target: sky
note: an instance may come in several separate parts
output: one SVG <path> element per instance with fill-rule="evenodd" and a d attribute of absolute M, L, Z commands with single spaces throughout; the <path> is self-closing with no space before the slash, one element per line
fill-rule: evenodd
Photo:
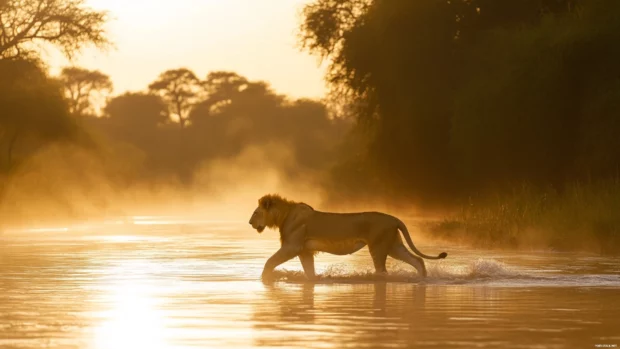
<path fill-rule="evenodd" d="M 318 58 L 300 50 L 298 46 L 297 36 L 303 6 L 308 0 L 87 0 L 87 4 L 93 8 L 109 11 L 111 19 L 107 26 L 108 32 L 116 47 L 106 52 L 90 48 L 74 59 L 73 64 L 90 69 L 97 69 L 111 76 L 114 84 L 114 94 L 143 90 L 164 70 L 185 67 L 191 69 L 201 78 L 205 78 L 208 72 L 219 70 L 234 71 L 253 80 L 263 80 L 269 82 L 277 92 L 296 97 L 322 98 L 325 93 L 324 66 L 320 66 Z M 57 74 L 63 66 L 72 64 L 58 53 L 48 52 L 51 74 Z"/>

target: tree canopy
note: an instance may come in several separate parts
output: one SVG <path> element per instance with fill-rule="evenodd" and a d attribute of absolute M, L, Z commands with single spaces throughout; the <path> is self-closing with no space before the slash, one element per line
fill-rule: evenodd
<path fill-rule="evenodd" d="M 445 200 L 453 197 L 521 181 L 560 187 L 568 180 L 582 178 L 585 174 L 607 177 L 620 162 L 611 133 L 615 132 L 616 85 L 614 75 L 617 68 L 612 62 L 618 58 L 614 43 L 620 22 L 616 2 L 609 0 L 576 1 L 570 0 L 477 0 L 465 1 L 315 0 L 305 7 L 299 38 L 305 49 L 330 61 L 327 78 L 333 93 L 353 105 L 359 126 L 366 129 L 363 156 L 350 163 L 364 166 L 364 171 L 339 169 L 339 180 L 348 183 L 360 183 L 350 177 L 381 184 L 379 190 L 408 198 Z"/>
<path fill-rule="evenodd" d="M 149 85 L 149 90 L 160 95 L 168 104 L 171 115 L 177 118 L 179 123 L 182 128 L 186 126 L 189 114 L 194 105 L 199 99 L 201 90 L 200 81 L 192 71 L 186 68 L 181 68 L 164 71 L 154 82 Z"/>
<path fill-rule="evenodd" d="M 96 114 L 96 111 L 93 109 L 95 101 L 93 99 L 95 94 L 113 91 L 113 85 L 108 75 L 102 73 L 96 70 L 92 70 L 76 67 L 66 67 L 61 70 L 60 78 L 65 90 L 65 94 L 69 100 L 70 111 L 73 115 L 80 116 L 87 113 Z"/>
<path fill-rule="evenodd" d="M 190 70 L 169 70 L 161 74 L 157 81 L 149 86 L 150 92 L 128 93 L 112 98 L 104 108 L 104 118 L 90 118 L 90 124 L 113 140 L 130 144 L 144 154 L 147 172 L 144 176 L 173 176 L 188 184 L 197 170 L 207 162 L 233 158 L 250 148 L 261 149 L 277 144 L 291 153 L 293 158 L 285 163 L 271 164 L 291 176 L 297 176 L 309 171 L 326 172 L 335 161 L 336 147 L 348 129 L 348 123 L 331 119 L 327 107 L 320 101 L 302 99 L 294 100 L 275 92 L 266 82 L 252 81 L 234 72 L 220 71 L 210 72 L 202 82 Z M 181 105 L 184 123 L 183 127 L 177 127 L 178 118 L 170 118 L 171 113 L 178 115 L 176 97 L 182 100 Z M 184 101 L 187 96 L 191 101 Z"/>
<path fill-rule="evenodd" d="M 0 8 L 0 135 L 2 170 L 11 170 L 18 161 L 33 153 L 41 147 L 51 142 L 63 140 L 76 140 L 85 135 L 71 114 L 84 112 L 89 105 L 87 101 L 92 91 L 111 87 L 109 80 L 103 74 L 75 69 L 63 70 L 64 85 L 57 79 L 48 76 L 40 57 L 39 50 L 50 45 L 60 49 L 69 59 L 89 44 L 103 49 L 111 45 L 104 28 L 107 14 L 103 11 L 96 11 L 86 6 L 84 0 L 1 0 Z M 68 104 L 63 92 L 63 87 L 70 89 L 74 93 L 70 93 L 72 104 Z"/>
<path fill-rule="evenodd" d="M 78 127 L 69 112 L 68 106 L 62 94 L 62 88 L 54 79 L 50 79 L 39 65 L 32 62 L 20 60 L 0 60 L 0 90 L 0 141 L 2 148 L 3 169 L 9 169 L 16 160 L 16 153 L 31 152 L 49 141 L 74 139 L 78 134 Z"/>
<path fill-rule="evenodd" d="M 51 44 L 59 48 L 66 56 L 71 57 L 87 45 L 92 44 L 101 48 L 106 48 L 111 44 L 106 35 L 104 27 L 107 14 L 103 11 L 96 11 L 85 6 L 85 0 L 5 0 L 0 6 L 0 58 L 25 58 L 36 56 L 35 49 L 38 44 Z"/>

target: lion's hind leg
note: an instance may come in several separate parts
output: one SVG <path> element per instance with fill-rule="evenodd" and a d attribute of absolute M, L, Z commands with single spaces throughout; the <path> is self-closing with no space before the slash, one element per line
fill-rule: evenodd
<path fill-rule="evenodd" d="M 383 251 L 375 251 L 374 252 L 372 248 L 369 248 L 375 269 L 375 274 L 378 275 L 383 276 L 387 275 L 386 263 L 387 257 L 387 253 L 383 253 Z"/>
<path fill-rule="evenodd" d="M 415 256 L 409 252 L 402 242 L 397 242 L 392 248 L 389 253 L 389 256 L 396 259 L 406 263 L 414 267 L 422 277 L 427 277 L 427 272 L 422 258 Z"/>
<path fill-rule="evenodd" d="M 393 231 L 385 232 L 385 234 L 378 234 L 381 238 L 376 239 L 368 243 L 368 247 L 372 258 L 375 269 L 375 273 L 378 275 L 387 275 L 386 263 L 388 254 L 393 243 L 393 239 L 388 238 L 389 234 L 395 235 L 399 233 L 395 230 Z"/>

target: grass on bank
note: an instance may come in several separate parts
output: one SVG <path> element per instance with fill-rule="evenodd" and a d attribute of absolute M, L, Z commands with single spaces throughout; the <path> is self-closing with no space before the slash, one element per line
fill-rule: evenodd
<path fill-rule="evenodd" d="M 593 183 L 574 183 L 568 186 L 561 192 L 551 189 L 539 190 L 527 185 L 514 189 L 510 194 L 498 195 L 484 199 L 472 199 L 457 212 L 438 223 L 433 223 L 429 228 L 433 236 L 479 247 L 494 248 L 539 248 L 560 251 L 583 251 L 605 253 L 620 253 L 620 178 L 608 181 Z"/>

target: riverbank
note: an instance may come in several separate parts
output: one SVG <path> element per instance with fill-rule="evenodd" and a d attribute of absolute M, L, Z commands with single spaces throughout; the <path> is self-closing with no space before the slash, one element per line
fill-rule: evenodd
<path fill-rule="evenodd" d="M 511 249 L 530 248 L 540 248 L 558 251 L 583 251 L 610 254 L 620 253 L 620 179 L 594 183 L 573 183 L 560 192 L 552 189 L 535 189 L 530 186 L 524 185 L 507 194 L 488 196 L 484 198 L 473 198 L 456 213 L 449 215 L 439 222 L 428 223 L 425 230 L 435 237 L 483 248 L 507 248 Z"/>

